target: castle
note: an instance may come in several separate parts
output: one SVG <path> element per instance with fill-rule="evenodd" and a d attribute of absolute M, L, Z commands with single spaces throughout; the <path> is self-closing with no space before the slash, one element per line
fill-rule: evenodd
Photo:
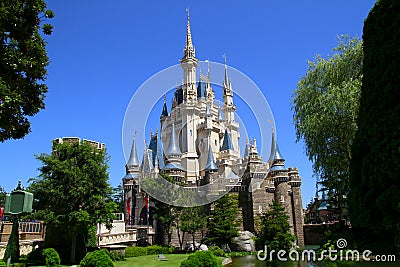
<path fill-rule="evenodd" d="M 240 135 L 239 124 L 235 119 L 236 107 L 234 103 L 233 89 L 226 64 L 222 87 L 223 93 L 223 107 L 218 106 L 209 77 L 200 74 L 200 81 L 197 80 L 196 72 L 198 64 L 192 40 L 189 14 L 188 16 L 184 54 L 180 62 L 183 72 L 183 83 L 175 88 L 171 111 L 169 113 L 165 97 L 160 119 L 160 132 L 151 133 L 149 144 L 144 153 L 142 162 L 140 164 L 136 149 L 136 141 L 134 137 L 129 159 L 126 165 L 126 175 L 123 179 L 125 199 L 125 217 L 130 225 L 154 225 L 152 203 L 149 204 L 149 197 L 141 187 L 139 180 L 145 177 L 157 177 L 160 173 L 164 173 L 193 190 L 205 185 L 210 185 L 207 189 L 206 195 L 217 195 L 221 192 L 239 195 L 239 204 L 241 212 L 242 230 L 255 232 L 255 219 L 268 209 L 273 200 L 279 201 L 285 208 L 288 214 L 292 231 L 297 238 L 297 245 L 304 245 L 303 230 L 303 215 L 300 185 L 301 181 L 297 168 L 286 168 L 284 159 L 279 150 L 275 135 L 273 132 L 270 156 L 267 162 L 263 162 L 257 147 L 256 140 L 246 142 L 244 157 L 241 156 L 239 144 Z"/>

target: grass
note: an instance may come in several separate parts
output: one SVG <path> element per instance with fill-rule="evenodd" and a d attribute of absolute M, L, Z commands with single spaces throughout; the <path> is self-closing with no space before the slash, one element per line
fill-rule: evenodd
<path fill-rule="evenodd" d="M 181 262 L 189 256 L 189 254 L 164 254 L 168 260 L 166 261 L 159 261 L 157 258 L 158 255 L 148 255 L 144 256 L 127 258 L 126 261 L 120 261 L 116 262 L 115 266 L 118 267 L 131 267 L 135 266 L 146 267 L 179 267 Z"/>
<path fill-rule="evenodd" d="M 126 258 L 126 261 L 119 261 L 115 263 L 115 267 L 133 267 L 137 266 L 144 267 L 179 267 L 182 261 L 186 259 L 190 254 L 164 254 L 168 260 L 166 261 L 159 261 L 157 258 L 158 255 L 150 255 L 135 257 Z M 225 258 L 221 257 L 217 257 L 221 262 Z"/>

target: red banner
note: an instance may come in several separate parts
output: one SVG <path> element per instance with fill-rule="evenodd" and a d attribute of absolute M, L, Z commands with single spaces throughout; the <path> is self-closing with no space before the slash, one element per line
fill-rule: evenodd
<path fill-rule="evenodd" d="M 130 217 L 131 213 L 131 206 L 130 208 L 131 204 L 130 206 L 131 198 L 132 197 L 128 197 L 126 207 L 127 212 L 129 215 Z"/>

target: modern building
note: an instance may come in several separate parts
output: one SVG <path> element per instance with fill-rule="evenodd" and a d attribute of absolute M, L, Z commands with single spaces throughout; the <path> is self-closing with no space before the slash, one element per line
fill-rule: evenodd
<path fill-rule="evenodd" d="M 272 134 L 272 146 L 269 158 L 265 163 L 259 153 L 255 139 L 247 142 L 244 148 L 244 156 L 241 155 L 239 124 L 235 119 L 236 109 L 234 95 L 234 87 L 231 82 L 226 64 L 224 77 L 221 77 L 223 98 L 223 106 L 219 106 L 209 75 L 197 75 L 198 64 L 192 39 L 189 14 L 188 16 L 186 38 L 183 56 L 180 61 L 183 72 L 183 82 L 176 87 L 170 111 L 165 98 L 160 118 L 160 132 L 151 133 L 149 145 L 144 154 L 141 163 L 138 157 L 135 138 L 134 138 L 129 159 L 126 165 L 126 175 L 123 179 L 125 195 L 125 215 L 130 225 L 155 225 L 152 215 L 153 204 L 149 204 L 149 198 L 139 184 L 139 179 L 145 175 L 165 173 L 175 180 L 194 190 L 202 185 L 209 184 L 214 185 L 209 193 L 225 191 L 231 194 L 238 194 L 241 213 L 241 230 L 255 231 L 255 218 L 266 211 L 273 200 L 281 202 L 289 215 L 289 222 L 300 246 L 303 244 L 303 212 L 300 186 L 301 180 L 297 168 L 287 168 L 277 143 L 275 133 Z"/>

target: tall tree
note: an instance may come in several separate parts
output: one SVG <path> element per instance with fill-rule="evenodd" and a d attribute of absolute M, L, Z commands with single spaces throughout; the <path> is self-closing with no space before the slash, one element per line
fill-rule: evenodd
<path fill-rule="evenodd" d="M 261 231 L 258 237 L 260 245 L 264 246 L 265 244 L 268 248 L 268 251 L 274 250 L 277 251 L 282 250 L 289 251 L 293 245 L 295 240 L 295 236 L 290 232 L 290 226 L 288 222 L 288 216 L 283 206 L 278 202 L 274 201 L 270 204 L 268 212 L 262 216 Z"/>
<path fill-rule="evenodd" d="M 379 0 L 370 12 L 364 24 L 363 33 L 365 56 L 363 70 L 364 75 L 360 103 L 360 110 L 358 120 L 358 128 L 353 145 L 350 178 L 349 211 L 352 224 L 355 228 L 360 229 L 374 239 L 373 242 L 381 242 L 379 247 L 396 248 L 400 252 L 400 185 L 399 181 L 400 167 L 400 94 L 399 86 L 400 82 L 399 72 L 400 46 L 400 1 L 394 0 Z"/>
<path fill-rule="evenodd" d="M 349 168 L 351 157 L 351 147 L 355 132 L 357 128 L 356 121 L 359 107 L 360 87 L 361 89 L 363 58 L 362 41 L 357 38 L 351 39 L 343 35 L 339 40 L 339 45 L 333 49 L 334 55 L 325 59 L 318 55 L 314 61 L 310 61 L 308 70 L 305 76 L 301 78 L 293 95 L 292 104 L 297 137 L 297 141 L 304 140 L 307 155 L 313 163 L 314 174 L 323 187 L 329 190 L 330 201 L 341 211 L 348 193 L 349 183 Z"/>
<path fill-rule="evenodd" d="M 37 157 L 42 163 L 42 167 L 39 168 L 40 172 L 40 176 L 31 180 L 31 184 L 29 190 L 33 192 L 35 197 L 38 201 L 35 208 L 40 211 L 36 214 L 46 221 L 51 229 L 57 229 L 57 235 L 62 236 L 67 243 L 62 245 L 64 247 L 68 244 L 70 247 L 70 261 L 75 262 L 77 247 L 87 240 L 91 228 L 99 223 L 110 223 L 113 218 L 112 212 L 116 210 L 116 205 L 112 200 L 108 198 L 112 190 L 108 182 L 108 157 L 104 149 L 97 149 L 88 143 L 82 142 L 75 142 L 71 143 L 53 143 L 53 151 L 51 155 L 43 154 Z M 46 234 L 46 242 L 51 242 L 51 238 L 56 238 Z"/>
<path fill-rule="evenodd" d="M 209 243 L 218 245 L 226 250 L 230 250 L 230 246 L 232 242 L 235 237 L 239 236 L 239 232 L 237 227 L 239 226 L 238 212 L 239 212 L 237 195 L 232 195 L 229 194 L 225 195 L 214 203 L 214 208 L 211 213 L 208 225 L 208 233 L 207 242 Z"/>
<path fill-rule="evenodd" d="M 179 224 L 180 222 L 179 228 L 182 232 L 187 233 L 189 233 L 192 237 L 193 250 L 194 248 L 195 250 L 195 236 L 196 232 L 202 231 L 205 230 L 207 223 L 207 217 L 203 206 L 197 206 L 195 207 L 184 208 L 180 211 L 179 218 Z"/>
<path fill-rule="evenodd" d="M 44 34 L 50 35 L 53 27 L 49 24 L 43 24 L 43 19 L 52 18 L 54 14 L 51 10 L 47 10 L 45 0 L 2 0 L 0 6 L 0 59 L 1 63 L 0 72 L 0 143 L 8 139 L 20 139 L 30 132 L 30 123 L 28 118 L 34 115 L 44 108 L 44 100 L 47 87 L 44 83 L 47 73 L 46 68 L 49 62 L 45 46 L 46 44 L 40 33 L 41 28 Z"/>

